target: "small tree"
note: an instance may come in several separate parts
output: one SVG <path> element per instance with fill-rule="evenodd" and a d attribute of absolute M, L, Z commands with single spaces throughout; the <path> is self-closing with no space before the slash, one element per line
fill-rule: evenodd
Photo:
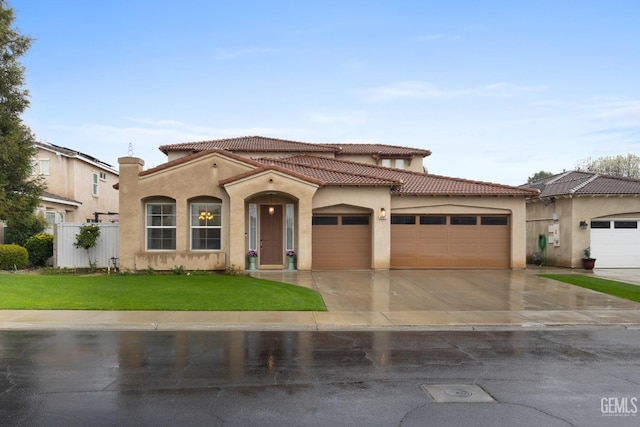
<path fill-rule="evenodd" d="M 528 183 L 536 182 L 537 181 L 550 177 L 554 175 L 552 172 L 542 170 L 538 172 L 537 172 L 528 178 Z"/>
<path fill-rule="evenodd" d="M 100 228 L 95 224 L 88 224 L 80 227 L 80 232 L 76 236 L 76 240 L 74 244 L 77 248 L 82 248 L 86 250 L 89 261 L 90 267 L 94 270 L 98 261 L 91 262 L 90 249 L 96 246 L 98 239 L 100 235 Z"/>

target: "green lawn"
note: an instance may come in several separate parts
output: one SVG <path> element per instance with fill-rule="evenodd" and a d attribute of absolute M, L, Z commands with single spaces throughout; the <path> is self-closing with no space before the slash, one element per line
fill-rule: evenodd
<path fill-rule="evenodd" d="M 539 276 L 563 282 L 604 293 L 636 302 L 640 302 L 640 286 L 596 277 L 572 274 L 540 274 Z"/>
<path fill-rule="evenodd" d="M 314 290 L 298 286 L 244 276 L 210 275 L 93 275 L 82 276 L 60 275 L 20 274 L 0 273 L 0 309 L 60 309 L 83 310 L 165 310 L 188 311 L 327 311 L 321 295 Z"/>

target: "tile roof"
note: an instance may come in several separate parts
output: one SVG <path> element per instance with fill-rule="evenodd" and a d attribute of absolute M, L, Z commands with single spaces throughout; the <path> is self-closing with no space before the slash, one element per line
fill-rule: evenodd
<path fill-rule="evenodd" d="M 431 151 L 407 147 L 378 144 L 330 144 L 337 149 L 339 154 L 369 154 L 383 156 L 412 156 L 417 155 L 426 157 L 431 155 Z"/>
<path fill-rule="evenodd" d="M 313 144 L 295 141 L 257 136 L 247 136 L 243 137 L 231 138 L 205 141 L 163 145 L 158 148 L 165 154 L 171 151 L 191 151 L 196 152 L 213 149 L 218 149 L 236 152 L 305 152 L 328 153 L 334 153 L 337 149 L 333 146 L 318 144 Z"/>
<path fill-rule="evenodd" d="M 195 152 L 213 149 L 221 149 L 236 152 L 279 152 L 302 153 L 306 152 L 340 154 L 366 154 L 384 156 L 421 156 L 425 157 L 431 154 L 430 150 L 425 150 L 406 147 L 377 144 L 320 144 L 310 143 L 258 136 L 247 136 L 243 137 L 164 145 L 158 148 L 165 154 L 171 151 L 191 151 Z"/>
<path fill-rule="evenodd" d="M 602 175 L 590 172 L 572 171 L 559 174 L 522 186 L 523 187 L 540 189 L 540 198 L 556 196 L 575 195 L 640 195 L 640 179 L 607 175 Z"/>
<path fill-rule="evenodd" d="M 254 160 L 264 163 L 275 162 L 281 167 L 317 177 L 323 174 L 338 173 L 344 173 L 352 175 L 357 178 L 358 185 L 380 185 L 378 180 L 386 180 L 393 187 L 392 192 L 398 195 L 451 195 L 474 196 L 531 196 L 539 194 L 537 190 L 509 186 L 498 184 L 432 175 L 353 162 L 321 157 L 300 155 L 279 159 L 263 158 Z M 326 185 L 332 185 L 329 181 Z"/>

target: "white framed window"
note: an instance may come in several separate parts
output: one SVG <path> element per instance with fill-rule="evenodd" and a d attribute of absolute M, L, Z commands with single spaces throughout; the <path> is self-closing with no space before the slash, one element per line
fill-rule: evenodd
<path fill-rule="evenodd" d="M 382 167 L 391 167 L 391 159 L 381 159 L 381 161 L 380 163 Z"/>
<path fill-rule="evenodd" d="M 396 159 L 395 162 L 395 167 L 398 169 L 404 169 L 405 167 L 405 163 L 404 159 Z"/>
<path fill-rule="evenodd" d="M 48 228 L 52 228 L 56 222 L 56 212 L 52 211 L 46 211 L 45 214 L 45 218 L 47 222 L 48 226 Z"/>
<path fill-rule="evenodd" d="M 286 204 L 286 251 L 294 251 L 294 204 Z"/>
<path fill-rule="evenodd" d="M 105 181 L 107 180 L 107 176 L 106 172 L 102 171 L 99 174 L 100 180 Z"/>
<path fill-rule="evenodd" d="M 93 174 L 92 172 L 92 195 L 94 196 L 98 196 L 99 186 L 98 178 L 98 174 L 94 172 Z"/>
<path fill-rule="evenodd" d="M 147 250 L 176 250 L 176 207 L 175 203 L 148 203 L 146 206 L 146 246 Z"/>
<path fill-rule="evenodd" d="M 253 250 L 257 251 L 257 204 L 249 204 L 249 250 Z"/>
<path fill-rule="evenodd" d="M 191 250 L 221 250 L 222 224 L 222 219 L 221 215 L 222 207 L 221 203 L 199 202 L 191 204 L 190 213 L 191 221 L 190 225 L 191 229 Z"/>
<path fill-rule="evenodd" d="M 50 160 L 48 159 L 40 159 L 39 162 L 39 174 L 42 175 L 50 175 Z"/>

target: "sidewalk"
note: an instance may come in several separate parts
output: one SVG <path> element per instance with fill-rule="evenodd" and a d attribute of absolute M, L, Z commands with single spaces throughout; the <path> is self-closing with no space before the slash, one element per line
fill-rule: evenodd
<path fill-rule="evenodd" d="M 488 329 L 511 330 L 561 328 L 627 328 L 640 329 L 640 304 L 562 283 L 536 277 L 538 273 L 571 273 L 573 270 L 532 268 L 525 270 L 458 271 L 453 270 L 330 271 L 312 272 L 273 271 L 255 272 L 255 276 L 313 288 L 322 293 L 328 312 L 190 312 L 168 311 L 90 311 L 58 310 L 0 310 L 0 330 L 6 330 L 231 330 L 324 330 L 484 330 Z M 640 284 L 640 270 L 595 270 L 594 275 Z"/>

